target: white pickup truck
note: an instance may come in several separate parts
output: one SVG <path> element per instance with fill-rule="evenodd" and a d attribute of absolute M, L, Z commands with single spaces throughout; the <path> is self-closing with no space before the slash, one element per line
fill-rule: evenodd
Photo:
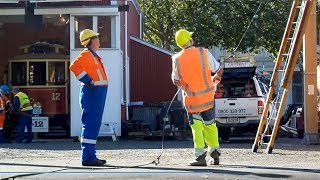
<path fill-rule="evenodd" d="M 260 120 L 263 110 L 268 90 L 268 86 L 261 81 L 259 79 L 256 75 L 256 67 L 233 67 L 231 68 L 224 68 L 224 72 L 223 76 L 222 81 L 218 84 L 215 97 L 215 112 L 216 120 L 219 131 L 219 135 L 222 140 L 228 141 L 231 133 L 235 135 L 241 135 L 245 133 L 256 133 L 259 125 Z"/>

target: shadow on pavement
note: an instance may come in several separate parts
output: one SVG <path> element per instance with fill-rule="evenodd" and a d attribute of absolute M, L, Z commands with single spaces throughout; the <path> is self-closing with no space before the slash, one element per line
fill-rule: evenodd
<path fill-rule="evenodd" d="M 218 166 L 198 167 L 181 167 L 183 168 L 175 167 L 151 166 L 152 162 L 151 163 L 138 165 L 134 166 L 124 166 L 108 165 L 101 167 L 75 167 L 69 166 L 47 165 L 35 164 L 13 163 L 0 163 L 0 166 L 12 166 L 35 167 L 59 168 L 56 170 L 45 172 L 36 172 L 36 170 L 32 172 L 0 172 L 2 174 L 17 174 L 4 179 L 27 177 L 43 174 L 60 173 L 66 173 L 70 174 L 77 173 L 102 173 L 106 174 L 110 173 L 115 174 L 119 173 L 123 174 L 135 172 L 135 173 L 148 174 L 155 174 L 164 173 L 168 174 L 185 173 L 210 173 L 217 174 L 234 175 L 241 176 L 252 175 L 256 177 L 271 178 L 289 178 L 293 176 L 288 174 L 292 172 L 320 173 L 320 170 L 314 169 L 307 169 L 279 167 L 250 166 L 244 165 L 222 165 Z M 285 173 L 281 173 L 273 172 L 275 173 L 254 172 L 254 169 L 266 170 L 289 171 Z M 131 169 L 130 171 L 122 171 L 124 170 L 118 172 L 114 171 L 105 171 L 107 170 L 111 170 L 113 169 Z M 142 169 L 149 170 L 147 171 L 143 172 L 132 171 L 132 169 Z M 239 168 L 243 170 L 233 170 L 229 168 Z M 71 172 L 68 170 L 77 170 Z M 250 168 L 250 171 L 246 170 Z M 151 169 L 154 172 L 150 172 Z"/>
<path fill-rule="evenodd" d="M 149 171 L 145 172 L 136 172 L 134 173 L 149 174 L 153 174 L 166 173 L 171 174 L 180 173 L 204 173 L 208 174 L 208 173 L 243 176 L 244 175 L 252 175 L 257 177 L 272 178 L 290 178 L 291 176 L 286 174 L 274 173 L 262 173 L 264 172 L 258 173 L 253 172 L 251 168 L 262 169 L 270 169 L 281 170 L 296 171 L 311 172 L 315 172 L 315 170 L 307 169 L 284 168 L 272 167 L 246 166 L 237 165 L 231 166 L 226 165 L 222 166 L 199 168 L 192 167 L 188 168 L 182 167 L 184 168 L 171 167 L 149 166 L 144 166 L 149 164 L 144 164 L 140 166 L 122 166 L 108 165 L 101 167 L 92 168 L 82 167 L 78 167 L 64 166 L 32 164 L 14 163 L 0 163 L 0 166 L 10 166 L 39 167 L 44 168 L 42 167 L 53 168 L 60 168 L 52 171 L 44 172 L 46 171 L 38 172 L 35 170 L 32 172 L 1 172 L 2 175 L 6 173 L 11 174 L 18 174 L 5 178 L 6 179 L 18 178 L 25 177 L 29 177 L 36 175 L 44 174 L 61 173 L 75 174 L 78 173 L 106 173 L 106 174 L 110 173 L 114 174 L 118 172 L 112 171 L 106 171 L 104 170 L 119 169 L 145 169 Z M 223 168 L 240 168 L 250 168 L 251 171 L 242 171 L 222 169 Z M 119 173 L 123 174 L 128 173 L 135 172 L 133 171 L 120 171 Z M 71 172 L 66 170 L 79 170 Z M 150 170 L 154 170 L 154 172 L 150 172 Z"/>

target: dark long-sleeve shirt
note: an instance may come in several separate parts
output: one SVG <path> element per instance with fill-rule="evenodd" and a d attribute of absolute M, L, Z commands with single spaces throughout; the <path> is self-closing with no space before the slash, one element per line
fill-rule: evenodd
<path fill-rule="evenodd" d="M 18 112 L 20 108 L 20 101 L 18 97 L 16 96 L 15 95 L 14 100 L 13 108 L 15 112 Z"/>

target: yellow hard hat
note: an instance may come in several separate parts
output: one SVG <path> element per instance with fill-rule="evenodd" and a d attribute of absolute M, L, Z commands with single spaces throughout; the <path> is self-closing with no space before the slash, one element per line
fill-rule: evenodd
<path fill-rule="evenodd" d="M 179 47 L 181 47 L 187 44 L 191 38 L 191 37 L 193 33 L 194 32 L 190 32 L 185 29 L 181 29 L 177 31 L 175 35 L 175 39 L 176 43 Z"/>
<path fill-rule="evenodd" d="M 85 45 L 84 46 L 88 44 L 91 38 L 99 35 L 99 33 L 96 33 L 90 29 L 86 29 L 80 32 L 80 34 L 79 38 L 80 38 L 81 45 Z"/>

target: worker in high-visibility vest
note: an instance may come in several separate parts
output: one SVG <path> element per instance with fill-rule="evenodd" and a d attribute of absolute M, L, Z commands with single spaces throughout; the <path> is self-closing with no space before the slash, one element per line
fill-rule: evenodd
<path fill-rule="evenodd" d="M 4 84 L 0 88 L 0 144 L 3 143 L 4 138 L 3 131 L 5 119 L 5 115 L 7 110 L 8 110 L 7 108 L 9 105 L 10 101 L 7 96 L 9 94 L 10 90 L 9 86 Z"/>
<path fill-rule="evenodd" d="M 209 154 L 211 158 L 210 158 L 209 163 L 215 165 L 219 165 L 219 156 L 220 156 L 218 136 L 218 130 L 215 121 L 214 101 L 215 87 L 220 81 L 223 71 L 219 64 L 208 50 L 204 48 L 198 48 L 193 46 L 192 32 L 190 32 L 185 29 L 181 29 L 175 33 L 175 38 L 177 45 L 183 50 L 172 56 L 172 80 L 175 85 L 181 86 L 183 93 L 183 103 L 188 114 L 190 126 L 192 130 L 194 145 L 194 149 L 195 159 L 188 164 L 192 166 L 207 166 L 206 155 Z M 215 73 L 212 79 L 211 74 L 212 72 Z M 209 146 L 206 151 L 205 145 Z"/>
<path fill-rule="evenodd" d="M 33 107 L 28 96 L 23 92 L 20 91 L 18 87 L 13 87 L 12 90 L 13 96 L 14 94 L 13 108 L 15 113 L 18 114 L 19 118 L 18 127 L 18 136 L 16 140 L 17 143 L 22 143 L 24 139 L 25 128 L 27 128 L 27 143 L 31 143 L 32 141 L 32 117 Z"/>
<path fill-rule="evenodd" d="M 101 59 L 96 52 L 100 46 L 99 38 L 98 37 L 99 33 L 94 32 L 89 29 L 84 29 L 80 34 L 80 41 L 83 46 L 86 47 L 79 55 L 70 65 L 70 69 L 78 80 L 81 82 L 80 97 L 80 104 L 82 111 L 81 117 L 82 125 L 81 140 L 82 158 L 81 158 L 83 166 L 101 166 L 105 164 L 107 160 L 101 160 L 96 157 L 96 152 L 95 147 L 101 124 L 102 120 L 102 116 L 104 111 L 105 102 L 107 94 L 108 86 L 108 78 Z"/>

